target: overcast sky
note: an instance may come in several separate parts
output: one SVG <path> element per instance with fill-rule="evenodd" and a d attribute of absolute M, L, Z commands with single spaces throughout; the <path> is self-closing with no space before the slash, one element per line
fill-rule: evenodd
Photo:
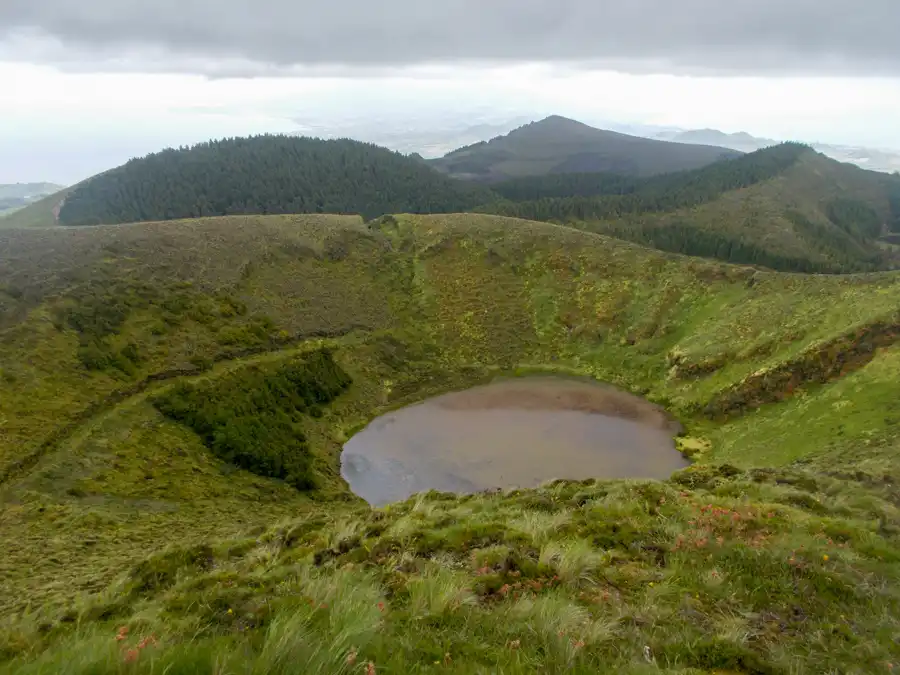
<path fill-rule="evenodd" d="M 375 128 L 445 126 L 471 119 L 475 122 L 559 113 L 597 124 L 606 121 L 692 128 L 711 127 L 771 137 L 900 148 L 900 0 L 632 0 L 609 3 L 598 0 L 331 0 L 327 2 L 279 0 L 0 0 L 0 182 L 47 180 L 69 183 L 149 151 L 217 136 L 293 130 L 304 121 L 358 135 L 367 122 Z"/>

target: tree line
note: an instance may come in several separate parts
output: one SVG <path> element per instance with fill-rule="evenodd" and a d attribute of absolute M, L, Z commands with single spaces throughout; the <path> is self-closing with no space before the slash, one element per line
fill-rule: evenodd
<path fill-rule="evenodd" d="M 888 188 L 888 199 L 891 216 L 888 225 L 891 232 L 896 233 L 900 233 L 900 172 L 896 172 L 889 177 Z"/>
<path fill-rule="evenodd" d="M 661 226 L 647 226 L 634 221 L 588 224 L 578 226 L 584 229 L 665 251 L 686 255 L 716 259 L 736 264 L 754 265 L 785 272 L 816 273 L 833 274 L 872 271 L 878 268 L 877 262 L 867 257 L 855 257 L 850 254 L 842 255 L 829 248 L 827 258 L 786 255 L 759 246 L 751 236 L 701 227 L 684 220 L 680 220 Z M 811 245 L 810 252 L 814 254 L 818 247 Z"/>
<path fill-rule="evenodd" d="M 808 146 L 796 143 L 785 143 L 736 158 L 718 162 L 699 169 L 639 179 L 634 179 L 606 174 L 565 174 L 513 180 L 492 187 L 506 198 L 484 207 L 479 211 L 534 220 L 559 222 L 614 219 L 627 215 L 672 211 L 696 206 L 712 201 L 727 192 L 751 186 L 778 175 L 797 162 Z"/>
<path fill-rule="evenodd" d="M 72 191 L 59 212 L 59 222 L 65 225 L 88 225 L 246 214 L 323 213 L 359 214 L 368 219 L 387 213 L 433 213 L 465 211 L 493 199 L 491 192 L 444 176 L 417 160 L 371 144 L 348 140 L 327 140 L 281 135 L 268 135 L 252 137 L 224 139 L 155 153 L 99 175 Z"/>
<path fill-rule="evenodd" d="M 320 349 L 303 358 L 273 367 L 253 367 L 219 378 L 208 384 L 181 384 L 154 399 L 153 403 L 162 414 L 192 429 L 212 453 L 221 459 L 258 475 L 283 480 L 299 490 L 313 489 L 316 485 L 311 458 L 303 426 L 304 418 L 321 416 L 323 409 L 351 384 L 351 378 L 334 360 L 330 351 Z"/>

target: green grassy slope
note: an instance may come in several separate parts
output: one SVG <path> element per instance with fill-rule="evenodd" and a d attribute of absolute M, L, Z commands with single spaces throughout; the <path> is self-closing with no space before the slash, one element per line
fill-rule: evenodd
<path fill-rule="evenodd" d="M 0 229 L 14 229 L 40 227 L 51 227 L 57 225 L 58 212 L 66 196 L 73 188 L 69 187 L 42 198 L 30 204 L 5 215 L 0 215 Z"/>
<path fill-rule="evenodd" d="M 898 251 L 884 240 L 898 214 L 893 178 L 839 163 L 800 145 L 785 144 L 697 170 L 649 179 L 622 186 L 623 195 L 617 195 L 620 186 L 613 180 L 597 183 L 601 197 L 580 194 L 592 186 L 587 180 L 573 181 L 571 186 L 553 184 L 533 186 L 535 192 L 546 192 L 551 198 L 530 201 L 521 199 L 529 184 L 511 183 L 508 189 L 518 200 L 497 203 L 480 209 L 495 213 L 568 224 L 666 250 L 791 271 L 822 272 L 867 271 L 897 267 Z M 552 196 L 568 187 L 573 189 L 571 195 Z"/>
<path fill-rule="evenodd" d="M 878 672 L 895 654 L 898 514 L 896 510 L 897 350 L 900 275 L 821 277 L 764 272 L 666 254 L 569 228 L 496 216 L 391 216 L 368 225 L 353 217 L 313 216 L 240 217 L 92 228 L 0 231 L 0 595 L 3 612 L 0 652 L 12 672 L 164 672 L 250 672 L 288 672 L 299 663 L 309 672 L 363 672 L 370 660 L 382 672 L 513 672 L 556 671 L 681 672 Z M 682 447 L 703 463 L 727 460 L 737 469 L 691 468 L 672 482 L 560 484 L 540 490 L 460 499 L 432 497 L 374 513 L 357 505 L 338 475 L 339 446 L 361 425 L 386 410 L 505 373 L 574 372 L 617 384 L 667 406 L 687 427 Z M 307 493 L 223 463 L 188 428 L 162 416 L 152 402 L 186 381 L 214 387 L 248 368 L 279 368 L 325 345 L 353 382 L 347 392 L 302 423 L 319 489 Z"/>
<path fill-rule="evenodd" d="M 851 259 L 863 260 L 877 256 L 876 240 L 882 233 L 882 226 L 890 217 L 885 181 L 882 176 L 831 160 L 817 153 L 809 152 L 800 161 L 777 178 L 729 195 L 708 205 L 659 216 L 642 217 L 636 224 L 645 229 L 663 228 L 679 221 L 707 230 L 729 231 L 737 237 L 754 237 L 760 247 L 792 257 L 807 257 L 815 262 L 837 259 L 842 250 Z M 843 223 L 835 211 L 841 200 L 859 203 L 875 213 L 873 232 L 864 232 L 860 222 Z"/>
<path fill-rule="evenodd" d="M 560 173 L 593 172 L 609 172 L 627 175 L 644 176 L 697 168 L 725 158 L 739 156 L 739 152 L 711 146 L 694 146 L 646 139 L 594 128 L 563 117 L 553 116 L 517 129 L 504 136 L 455 150 L 444 157 L 430 162 L 435 168 L 457 177 L 489 182 L 512 178 Z"/>

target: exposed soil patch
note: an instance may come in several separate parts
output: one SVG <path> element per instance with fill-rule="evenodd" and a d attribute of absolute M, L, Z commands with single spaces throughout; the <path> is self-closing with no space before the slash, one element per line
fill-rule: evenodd
<path fill-rule="evenodd" d="M 546 376 L 501 380 L 489 385 L 444 395 L 431 400 L 432 404 L 451 410 L 493 410 L 502 409 L 581 412 L 612 416 L 638 422 L 677 433 L 681 426 L 661 408 L 641 398 L 610 386 L 578 378 L 567 378 Z"/>

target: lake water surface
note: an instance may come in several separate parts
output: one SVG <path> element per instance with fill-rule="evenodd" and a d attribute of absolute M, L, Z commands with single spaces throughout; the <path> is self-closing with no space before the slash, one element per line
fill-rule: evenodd
<path fill-rule="evenodd" d="M 664 478 L 689 464 L 675 448 L 674 437 L 680 427 L 661 408 L 625 392 L 586 380 L 543 376 L 503 380 L 461 392 L 449 393 L 377 418 L 343 446 L 341 473 L 355 493 L 375 506 L 402 500 L 416 493 L 429 490 L 469 493 L 495 488 L 534 487 L 554 478 Z"/>

